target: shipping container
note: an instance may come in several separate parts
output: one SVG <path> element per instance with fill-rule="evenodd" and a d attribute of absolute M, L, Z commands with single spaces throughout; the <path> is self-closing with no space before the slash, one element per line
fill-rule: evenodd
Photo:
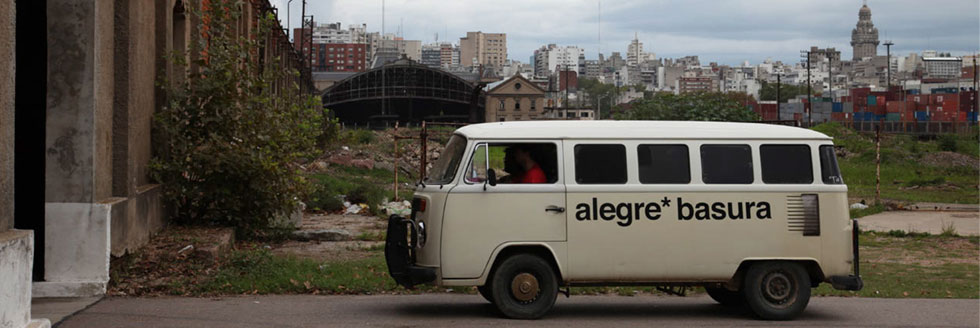
<path fill-rule="evenodd" d="M 927 112 L 925 111 L 919 111 L 915 112 L 915 120 L 920 121 L 929 121 L 929 116 Z"/>
<path fill-rule="evenodd" d="M 851 102 L 844 102 L 842 105 L 844 114 L 845 113 L 853 113 L 854 111 L 854 104 Z"/>
<path fill-rule="evenodd" d="M 833 105 L 833 112 L 838 113 L 842 113 L 843 111 L 843 104 L 839 102 L 834 102 Z"/>
<path fill-rule="evenodd" d="M 869 95 L 868 97 L 867 95 L 867 103 L 869 106 L 873 105 L 877 105 L 877 97 L 873 95 Z"/>
<path fill-rule="evenodd" d="M 885 115 L 885 120 L 888 121 L 900 121 L 901 119 L 901 114 L 899 113 L 889 113 Z"/>

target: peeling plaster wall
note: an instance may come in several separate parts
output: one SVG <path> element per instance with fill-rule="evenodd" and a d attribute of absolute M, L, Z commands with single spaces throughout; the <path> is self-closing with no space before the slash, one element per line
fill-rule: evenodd
<path fill-rule="evenodd" d="M 113 47 L 112 43 L 113 1 L 83 0 L 48 0 L 48 75 L 45 198 L 47 202 L 70 203 L 93 203 L 111 196 L 111 142 L 113 78 Z"/>

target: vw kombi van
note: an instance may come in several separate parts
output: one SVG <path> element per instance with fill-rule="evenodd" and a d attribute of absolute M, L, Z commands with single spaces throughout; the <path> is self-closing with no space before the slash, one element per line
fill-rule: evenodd
<path fill-rule="evenodd" d="M 473 286 L 507 318 L 539 318 L 549 311 L 561 290 L 576 286 L 611 286 L 630 285 L 672 287 L 703 286 L 713 299 L 725 305 L 747 305 L 759 318 L 781 320 L 790 319 L 801 313 L 807 305 L 811 290 L 823 281 L 843 290 L 860 290 L 863 284 L 859 275 L 856 223 L 848 217 L 847 190 L 839 171 L 831 138 L 815 131 L 794 127 L 748 123 L 641 121 L 534 121 L 475 124 L 457 129 L 432 169 L 416 189 L 410 218 L 390 216 L 385 253 L 391 276 L 401 285 Z"/>

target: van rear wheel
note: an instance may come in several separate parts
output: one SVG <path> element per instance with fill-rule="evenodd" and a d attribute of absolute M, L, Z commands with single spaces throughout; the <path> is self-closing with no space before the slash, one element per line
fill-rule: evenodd
<path fill-rule="evenodd" d="M 771 320 L 791 320 L 802 312 L 808 304 L 811 290 L 809 275 L 801 265 L 791 262 L 762 262 L 751 266 L 747 272 L 743 286 L 746 301 L 754 313 L 762 319 Z"/>
<path fill-rule="evenodd" d="M 491 284 L 493 304 L 507 317 L 518 319 L 536 319 L 541 317 L 549 311 L 553 306 L 557 297 L 558 289 L 556 275 L 550 264 L 538 256 L 527 254 L 519 254 L 505 259 L 494 271 Z"/>
<path fill-rule="evenodd" d="M 712 299 L 725 306 L 740 306 L 745 304 L 745 299 L 741 291 L 732 291 L 722 287 L 715 288 L 711 287 L 705 287 L 706 292 Z"/>

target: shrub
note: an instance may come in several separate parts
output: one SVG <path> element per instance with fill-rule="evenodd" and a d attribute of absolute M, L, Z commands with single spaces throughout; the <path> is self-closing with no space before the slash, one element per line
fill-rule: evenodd
<path fill-rule="evenodd" d="M 279 217 L 296 209 L 299 200 L 309 191 L 310 186 L 295 164 L 299 160 L 312 157 L 322 130 L 331 124 L 316 97 L 301 92 L 295 81 L 298 72 L 284 70 L 283 58 L 275 57 L 261 59 L 256 55 L 278 26 L 272 16 L 261 16 L 254 38 L 236 36 L 234 22 L 239 14 L 232 0 L 214 0 L 207 10 L 192 13 L 209 21 L 206 35 L 191 45 L 189 53 L 207 53 L 195 62 L 200 71 L 189 75 L 180 83 L 160 82 L 161 86 L 168 89 L 168 104 L 155 115 L 154 128 L 157 155 L 152 161 L 150 167 L 152 177 L 163 185 L 163 196 L 177 223 L 219 224 L 236 227 L 240 235 L 249 236 L 273 226 Z M 178 67 L 186 67 L 185 54 L 176 54 L 170 60 Z"/>
<path fill-rule="evenodd" d="M 938 139 L 938 143 L 940 150 L 953 152 L 957 151 L 957 139 L 955 135 L 949 134 L 943 134 L 945 135 L 940 135 Z"/>
<path fill-rule="evenodd" d="M 371 214 L 379 214 L 378 204 L 380 204 L 384 198 L 384 190 L 374 185 L 366 184 L 362 184 L 349 191 L 347 195 L 347 199 L 349 202 L 354 204 L 363 203 L 368 205 Z"/>
<path fill-rule="evenodd" d="M 336 211 L 343 209 L 343 201 L 337 196 L 341 194 L 332 188 L 322 184 L 315 186 L 313 192 L 309 195 L 305 201 L 307 208 L 314 210 L 331 211 L 329 212 Z"/>

